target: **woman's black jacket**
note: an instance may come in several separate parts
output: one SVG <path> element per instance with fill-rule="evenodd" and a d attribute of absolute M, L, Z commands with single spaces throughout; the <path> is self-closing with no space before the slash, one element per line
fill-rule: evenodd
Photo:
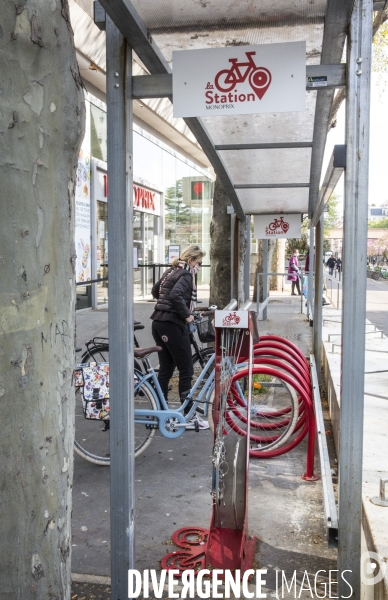
<path fill-rule="evenodd" d="M 152 296 L 158 300 L 155 308 L 155 312 L 163 311 L 168 313 L 172 313 L 178 316 L 183 321 L 192 314 L 189 310 L 192 292 L 192 276 L 190 272 L 184 269 L 170 269 L 164 273 L 162 277 L 152 288 Z M 152 318 L 155 318 L 153 314 Z"/>

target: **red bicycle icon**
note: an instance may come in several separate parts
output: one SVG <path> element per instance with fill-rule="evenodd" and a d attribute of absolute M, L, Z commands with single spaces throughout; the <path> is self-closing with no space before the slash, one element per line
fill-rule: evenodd
<path fill-rule="evenodd" d="M 285 234 L 288 231 L 289 227 L 289 223 L 285 222 L 283 217 L 280 217 L 280 219 L 275 218 L 268 226 L 268 229 L 272 231 L 276 231 L 276 229 L 281 228 Z"/>
<path fill-rule="evenodd" d="M 236 313 L 237 312 L 232 312 L 224 318 L 223 323 L 223 324 L 227 325 L 234 324 L 238 325 L 241 319 Z"/>
<path fill-rule="evenodd" d="M 238 62 L 237 58 L 228 59 L 232 65 L 229 69 L 225 69 L 218 72 L 215 78 L 215 85 L 220 92 L 229 92 L 235 88 L 236 84 L 244 82 L 248 78 L 251 87 L 261 99 L 271 82 L 272 78 L 270 71 L 263 67 L 257 67 L 252 57 L 257 53 L 253 51 L 245 53 L 249 62 Z"/>

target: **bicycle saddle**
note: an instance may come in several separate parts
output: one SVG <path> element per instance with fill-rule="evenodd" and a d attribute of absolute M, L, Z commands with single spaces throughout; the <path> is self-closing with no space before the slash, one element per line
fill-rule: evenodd
<path fill-rule="evenodd" d="M 141 348 L 135 348 L 134 350 L 134 354 L 135 358 L 144 358 L 152 353 L 157 352 L 161 352 L 162 348 L 158 346 L 151 346 L 153 347 Z"/>
<path fill-rule="evenodd" d="M 139 322 L 135 322 L 134 325 L 134 331 L 141 330 L 145 328 L 145 326 Z"/>

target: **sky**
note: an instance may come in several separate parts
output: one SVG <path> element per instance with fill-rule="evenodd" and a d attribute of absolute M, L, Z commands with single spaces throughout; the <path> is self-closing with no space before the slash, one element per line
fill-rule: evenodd
<path fill-rule="evenodd" d="M 370 144 L 369 181 L 369 196 L 368 205 L 374 204 L 377 206 L 384 204 L 388 204 L 388 163 L 387 165 L 388 151 L 388 75 L 385 76 L 385 89 L 382 90 L 383 76 L 372 73 L 371 98 Z M 345 143 L 345 103 L 343 103 L 338 116 L 337 126 L 328 133 L 322 172 L 322 180 L 325 173 L 334 145 Z M 340 201 L 339 208 L 342 213 L 343 195 L 343 176 L 337 185 L 335 192 L 340 196 Z M 381 80 L 378 84 L 378 76 Z"/>

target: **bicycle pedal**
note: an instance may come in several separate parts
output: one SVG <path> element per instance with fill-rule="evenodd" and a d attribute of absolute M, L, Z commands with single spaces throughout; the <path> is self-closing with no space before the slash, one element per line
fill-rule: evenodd
<path fill-rule="evenodd" d="M 195 424 L 195 431 L 198 432 L 200 431 L 199 424 L 197 420 L 196 419 L 194 426 Z"/>

